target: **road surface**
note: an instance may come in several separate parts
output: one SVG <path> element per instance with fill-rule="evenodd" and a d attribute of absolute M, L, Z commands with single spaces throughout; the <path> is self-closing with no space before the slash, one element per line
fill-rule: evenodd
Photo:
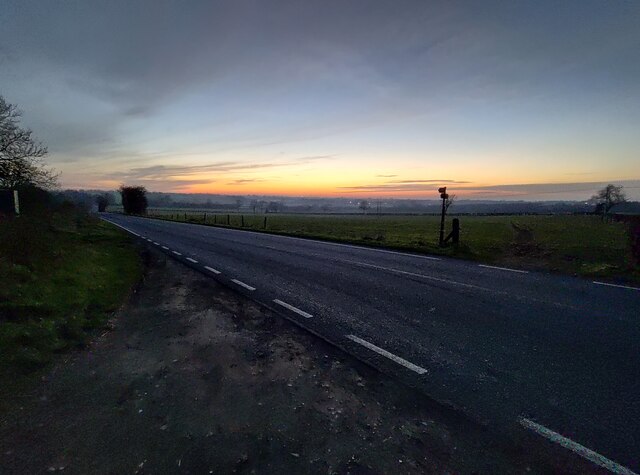
<path fill-rule="evenodd" d="M 526 430 L 617 474 L 640 472 L 640 288 L 612 286 L 571 277 L 486 266 L 455 259 L 418 255 L 245 231 L 108 214 L 103 216 L 169 254 L 298 321 L 306 328 L 430 394 L 434 399 L 451 405 L 490 425 Z"/>

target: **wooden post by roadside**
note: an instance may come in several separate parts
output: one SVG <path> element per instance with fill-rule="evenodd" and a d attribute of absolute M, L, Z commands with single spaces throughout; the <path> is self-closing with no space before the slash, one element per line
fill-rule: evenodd
<path fill-rule="evenodd" d="M 264 218 L 263 229 L 265 229 L 266 231 L 267 227 L 267 217 L 265 216 Z"/>
<path fill-rule="evenodd" d="M 244 217 L 245 216 L 241 215 L 241 227 L 244 227 Z"/>
<path fill-rule="evenodd" d="M 230 223 L 230 216 L 231 215 L 227 214 L 227 224 L 229 227 Z"/>
<path fill-rule="evenodd" d="M 445 245 L 450 239 L 454 245 L 458 245 L 459 243 L 460 227 L 460 222 L 458 218 L 454 218 L 452 221 L 452 230 L 449 234 L 445 239 L 444 241 Z"/>

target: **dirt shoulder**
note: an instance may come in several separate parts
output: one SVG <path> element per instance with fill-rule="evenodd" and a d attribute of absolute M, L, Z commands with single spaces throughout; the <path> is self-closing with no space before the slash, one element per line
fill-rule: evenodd
<path fill-rule="evenodd" d="M 5 395 L 5 410 L 0 416 L 0 473 L 43 473 L 61 471 L 65 473 L 357 473 L 520 473 L 529 471 L 521 454 L 503 448 L 480 428 L 361 363 L 200 274 L 157 253 L 149 254 L 144 283 L 117 317 L 115 329 L 97 339 L 91 347 L 56 365 L 43 379 L 21 394 Z"/>

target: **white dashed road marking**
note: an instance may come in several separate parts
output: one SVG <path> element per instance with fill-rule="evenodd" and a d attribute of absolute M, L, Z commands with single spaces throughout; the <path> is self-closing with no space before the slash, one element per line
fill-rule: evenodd
<path fill-rule="evenodd" d="M 198 261 L 189 257 L 188 257 L 185 259 L 193 263 L 198 263 Z"/>
<path fill-rule="evenodd" d="M 621 285 L 614 284 L 596 281 L 593 281 L 594 284 L 612 287 L 634 290 L 640 290 L 640 288 L 636 287 Z"/>
<path fill-rule="evenodd" d="M 220 274 L 221 272 L 215 269 L 208 266 L 204 266 L 204 268 L 211 272 L 215 274 Z"/>
<path fill-rule="evenodd" d="M 170 249 L 166 246 L 161 246 L 163 249 L 168 250 Z"/>
<path fill-rule="evenodd" d="M 278 299 L 274 299 L 273 302 L 294 312 L 304 317 L 305 318 L 313 318 L 313 315 L 312 315 L 297 308 L 289 304 Z"/>
<path fill-rule="evenodd" d="M 386 357 L 399 364 L 419 374 L 423 374 L 427 373 L 427 370 L 412 363 L 379 347 L 373 344 L 354 335 L 346 335 L 346 339 L 347 338 L 379 354 Z"/>
<path fill-rule="evenodd" d="M 175 251 L 171 251 L 176 255 L 180 256 L 182 255 L 181 253 L 174 250 Z"/>
<path fill-rule="evenodd" d="M 480 267 L 494 269 L 519 273 L 528 273 L 528 271 L 508 268 L 495 266 L 479 264 L 478 266 Z"/>
<path fill-rule="evenodd" d="M 585 447 L 580 444 L 569 439 L 531 420 L 521 417 L 518 422 L 523 426 L 564 447 L 599 466 L 604 468 L 615 474 L 628 475 L 637 475 L 635 472 Z"/>
<path fill-rule="evenodd" d="M 253 291 L 257 289 L 243 282 L 236 279 L 232 279 L 231 281 L 244 288 L 248 290 Z"/>

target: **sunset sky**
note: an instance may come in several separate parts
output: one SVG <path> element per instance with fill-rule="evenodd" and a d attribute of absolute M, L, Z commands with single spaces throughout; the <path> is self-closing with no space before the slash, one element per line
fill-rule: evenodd
<path fill-rule="evenodd" d="M 460 197 L 508 199 L 587 199 L 603 182 L 623 183 L 630 198 L 640 199 L 640 1 L 372 1 L 161 1 L 53 1 L 3 0 L 0 6 L 0 94 L 24 111 L 23 123 L 50 147 L 49 163 L 60 172 L 63 187 L 113 189 L 122 183 L 143 185 L 153 191 L 323 196 L 435 198 L 437 186 L 446 185 Z"/>

